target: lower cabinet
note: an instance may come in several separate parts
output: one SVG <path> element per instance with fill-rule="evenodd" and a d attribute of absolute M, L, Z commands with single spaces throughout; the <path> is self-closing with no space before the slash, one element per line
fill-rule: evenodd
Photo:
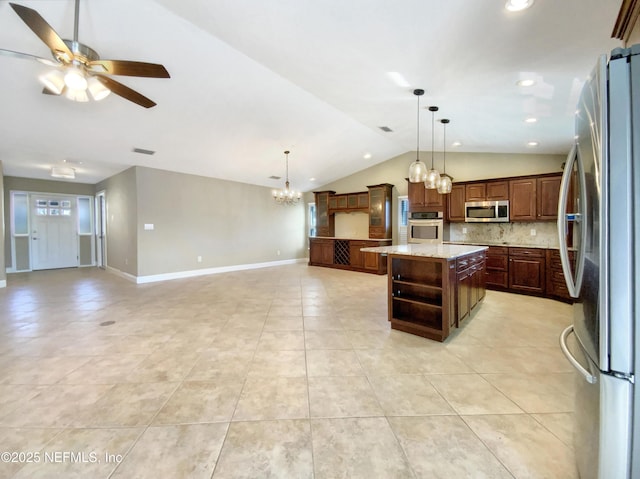
<path fill-rule="evenodd" d="M 386 274 L 386 258 L 377 253 L 361 252 L 361 248 L 369 247 L 386 246 L 391 245 L 391 240 L 377 241 L 310 237 L 309 265 L 314 266 L 320 266 L 344 269 L 379 274 Z"/>
<path fill-rule="evenodd" d="M 443 259 L 415 256 L 389 255 L 389 318 L 392 328 L 443 342 L 450 333 L 451 329 L 459 326 L 461 321 L 467 318 L 485 295 L 484 280 L 485 256 L 483 252 L 462 256 L 456 259 Z"/>
<path fill-rule="evenodd" d="M 334 241 L 330 239 L 324 239 L 310 238 L 310 264 L 317 265 L 332 265 L 334 260 Z"/>
<path fill-rule="evenodd" d="M 486 281 L 485 276 L 486 264 L 485 253 L 478 253 L 467 256 L 458 259 L 456 263 L 457 293 L 457 314 L 456 314 L 458 325 L 470 315 L 474 309 L 484 297 L 486 292 Z"/>
<path fill-rule="evenodd" d="M 509 249 L 505 247 L 490 246 L 486 255 L 486 272 L 485 276 L 486 286 L 491 289 L 506 290 L 509 286 Z"/>
<path fill-rule="evenodd" d="M 559 251 L 557 250 L 547 250 L 546 255 L 547 268 L 546 287 L 547 295 L 564 301 L 573 301 L 567 289 Z M 573 251 L 569 251 L 569 260 L 572 266 L 572 270 L 575 260 L 575 255 Z"/>
<path fill-rule="evenodd" d="M 509 290 L 518 291 L 527 293 L 544 294 L 546 290 L 546 255 L 544 249 L 530 248 L 509 248 Z"/>

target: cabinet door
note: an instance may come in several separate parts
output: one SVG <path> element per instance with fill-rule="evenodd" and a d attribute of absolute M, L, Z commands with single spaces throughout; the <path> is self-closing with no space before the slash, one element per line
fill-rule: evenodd
<path fill-rule="evenodd" d="M 392 188 L 393 185 L 387 184 L 368 186 L 369 190 L 369 237 L 373 239 L 390 239 L 392 232 L 391 226 L 392 222 L 391 200 Z"/>
<path fill-rule="evenodd" d="M 358 202 L 358 208 L 368 208 L 369 206 L 369 194 L 367 193 L 360 193 L 357 200 Z"/>
<path fill-rule="evenodd" d="M 347 207 L 347 195 L 339 195 L 341 196 L 336 196 L 337 202 L 337 208 L 340 209 L 346 209 Z"/>
<path fill-rule="evenodd" d="M 352 209 L 354 209 L 358 208 L 358 195 L 356 194 L 349 194 L 347 200 L 347 208 Z"/>
<path fill-rule="evenodd" d="M 437 189 L 426 189 L 425 187 L 424 205 L 429 208 L 438 211 L 443 211 L 445 203 L 445 195 L 438 193 Z"/>
<path fill-rule="evenodd" d="M 350 266 L 357 268 L 364 268 L 364 253 L 359 250 L 367 245 L 363 242 L 355 241 L 350 241 L 349 247 L 350 251 Z"/>
<path fill-rule="evenodd" d="M 486 183 L 474 183 L 472 184 L 466 184 L 466 190 L 465 201 L 484 201 L 486 198 Z"/>
<path fill-rule="evenodd" d="M 416 207 L 423 207 L 425 204 L 425 194 L 426 190 L 423 182 L 416 183 L 408 182 L 408 192 L 409 210 L 414 211 Z"/>
<path fill-rule="evenodd" d="M 486 200 L 489 201 L 509 200 L 509 183 L 506 181 L 501 181 L 499 182 L 488 182 L 486 185 Z"/>
<path fill-rule="evenodd" d="M 537 178 L 537 220 L 557 220 L 557 212 L 560 187 L 562 176 L 556 176 L 552 177 Z"/>
<path fill-rule="evenodd" d="M 333 196 L 328 192 L 315 192 L 316 212 L 316 236 L 334 236 L 334 214 L 329 211 L 330 205 L 330 199 Z"/>
<path fill-rule="evenodd" d="M 536 221 L 536 187 L 537 183 L 535 178 L 524 178 L 526 179 L 512 180 L 509 182 L 510 192 L 510 221 Z"/>
<path fill-rule="evenodd" d="M 447 215 L 449 222 L 465 222 L 465 217 L 464 205 L 465 201 L 465 185 L 453 185 L 448 201 Z"/>
<path fill-rule="evenodd" d="M 509 288 L 517 291 L 539 293 L 544 293 L 546 280 L 545 273 L 545 258 L 532 258 L 515 256 L 510 258 L 509 271 Z"/>
<path fill-rule="evenodd" d="M 470 311 L 471 278 L 470 273 L 470 268 L 457 274 L 457 289 L 458 293 L 457 304 L 457 316 L 458 324 L 469 315 Z"/>
<path fill-rule="evenodd" d="M 329 265 L 333 264 L 333 241 L 325 239 L 316 240 L 312 239 L 310 242 L 310 264 L 320 264 Z"/>
<path fill-rule="evenodd" d="M 368 252 L 363 252 L 363 264 L 365 269 L 377 271 L 379 268 L 380 254 Z"/>

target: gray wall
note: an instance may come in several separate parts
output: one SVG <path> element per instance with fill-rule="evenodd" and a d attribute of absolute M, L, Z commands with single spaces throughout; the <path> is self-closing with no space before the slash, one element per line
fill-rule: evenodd
<path fill-rule="evenodd" d="M 276 205 L 272 198 L 270 189 L 253 185 L 142 167 L 137 167 L 137 196 L 138 276 L 142 276 L 210 268 L 304 258 L 307 254 L 305 223 L 306 209 L 304 203 L 291 207 Z M 107 187 L 107 205 L 110 206 L 111 190 Z M 144 224 L 154 224 L 154 230 L 144 230 Z M 202 256 L 202 262 L 197 262 L 197 256 Z M 110 259 L 113 252 L 109 248 L 108 254 Z"/>
<path fill-rule="evenodd" d="M 138 271 L 137 216 L 138 203 L 137 199 L 136 168 L 132 167 L 96 185 L 95 192 L 105 190 L 107 225 L 107 243 L 106 247 L 107 257 L 107 265 L 120 271 L 136 276 Z"/>
<path fill-rule="evenodd" d="M 5 258 L 6 254 L 5 249 L 5 234 L 7 228 L 5 218 L 10 218 L 5 211 L 4 204 L 5 203 L 4 196 L 4 178 L 2 165 L 2 161 L 0 161 L 0 252 L 5 252 L 5 254 L 0 254 L 0 282 L 6 281 L 6 265 Z"/>
<path fill-rule="evenodd" d="M 0 179 L 0 187 L 4 184 L 4 192 L 2 193 L 4 201 L 4 219 L 3 224 L 5 228 L 4 241 L 4 248 L 0 250 L 4 250 L 4 263 L 6 268 L 13 267 L 11 255 L 10 220 L 10 191 L 17 191 L 64 194 L 93 196 L 95 193 L 94 185 L 61 181 L 34 179 L 6 176 Z M 17 250 L 16 255 L 19 269 L 24 269 L 28 268 L 29 261 L 28 250 L 28 240 L 20 240 L 16 246 Z M 5 268 L 2 268 L 2 272 L 5 273 Z M 86 256 L 87 252 L 82 253 Z M 90 256 L 90 249 L 88 253 Z"/>

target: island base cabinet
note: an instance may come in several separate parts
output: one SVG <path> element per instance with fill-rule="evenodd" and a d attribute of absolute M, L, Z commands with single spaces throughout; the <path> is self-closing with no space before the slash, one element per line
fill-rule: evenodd
<path fill-rule="evenodd" d="M 450 333 L 451 324 L 455 324 L 455 309 L 450 299 L 454 297 L 452 290 L 455 286 L 455 261 L 453 269 L 450 267 L 451 261 L 443 259 L 412 257 L 397 255 L 389 255 L 388 260 L 389 273 L 388 277 L 389 285 L 389 318 L 392 329 L 398 330 L 443 342 Z"/>

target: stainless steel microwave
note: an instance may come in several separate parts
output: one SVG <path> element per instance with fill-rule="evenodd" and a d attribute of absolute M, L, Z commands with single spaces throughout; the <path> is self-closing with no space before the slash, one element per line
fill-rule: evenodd
<path fill-rule="evenodd" d="M 509 200 L 503 200 L 501 201 L 490 201 L 468 202 L 465 203 L 465 222 L 509 222 Z"/>

